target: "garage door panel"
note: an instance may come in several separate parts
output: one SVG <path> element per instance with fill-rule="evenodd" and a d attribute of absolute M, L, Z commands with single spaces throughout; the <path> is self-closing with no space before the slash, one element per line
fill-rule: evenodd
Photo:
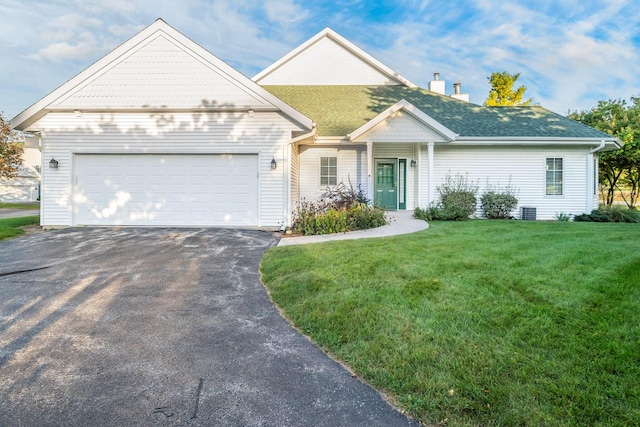
<path fill-rule="evenodd" d="M 257 155 L 105 155 L 85 154 L 76 156 L 76 183 L 74 187 L 74 224 L 81 225 L 199 226 L 258 226 L 258 200 Z"/>

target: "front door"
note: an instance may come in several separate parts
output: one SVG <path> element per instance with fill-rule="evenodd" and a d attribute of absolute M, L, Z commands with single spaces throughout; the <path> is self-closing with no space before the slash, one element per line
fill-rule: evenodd
<path fill-rule="evenodd" d="M 375 189 L 374 204 L 384 209 L 393 210 L 397 210 L 397 203 L 398 199 L 397 194 L 397 184 L 396 161 L 395 159 L 375 159 Z"/>

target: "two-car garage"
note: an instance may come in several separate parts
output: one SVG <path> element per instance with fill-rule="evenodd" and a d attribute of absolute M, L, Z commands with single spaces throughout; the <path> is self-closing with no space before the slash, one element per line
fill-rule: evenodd
<path fill-rule="evenodd" d="M 174 226 L 259 226 L 258 216 L 258 188 L 259 178 L 258 155 L 254 154 L 76 154 L 74 160 L 74 175 L 72 204 L 74 225 Z"/>

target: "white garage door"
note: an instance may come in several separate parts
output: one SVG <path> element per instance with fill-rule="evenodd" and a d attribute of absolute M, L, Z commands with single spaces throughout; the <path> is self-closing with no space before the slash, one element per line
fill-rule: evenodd
<path fill-rule="evenodd" d="M 149 226 L 258 226 L 258 155 L 138 155 L 82 154 L 76 156 L 73 204 L 75 225 L 126 225 Z"/>

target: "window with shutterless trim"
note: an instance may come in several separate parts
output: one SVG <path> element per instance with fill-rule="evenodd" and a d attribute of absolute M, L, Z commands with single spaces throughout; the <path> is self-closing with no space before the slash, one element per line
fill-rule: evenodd
<path fill-rule="evenodd" d="M 546 195 L 563 195 L 563 158 L 546 158 Z"/>
<path fill-rule="evenodd" d="M 320 157 L 320 186 L 328 186 L 337 185 L 337 157 Z"/>

